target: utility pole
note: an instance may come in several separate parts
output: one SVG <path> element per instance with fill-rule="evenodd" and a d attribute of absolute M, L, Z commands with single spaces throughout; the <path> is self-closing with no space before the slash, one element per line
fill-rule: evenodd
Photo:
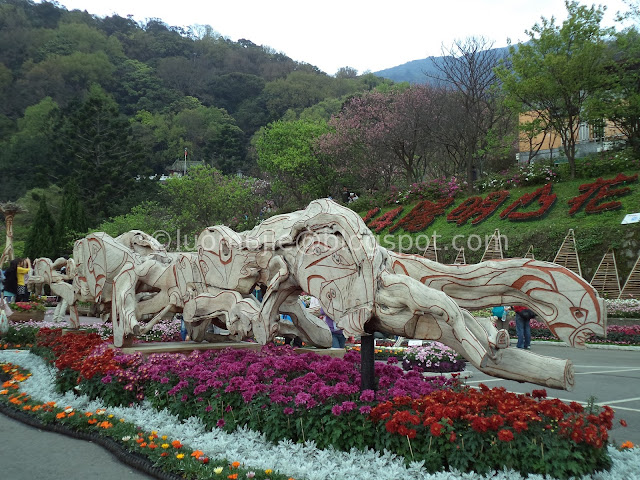
<path fill-rule="evenodd" d="M 187 164 L 187 147 L 185 147 L 184 150 L 184 169 L 183 176 L 186 176 Z"/>

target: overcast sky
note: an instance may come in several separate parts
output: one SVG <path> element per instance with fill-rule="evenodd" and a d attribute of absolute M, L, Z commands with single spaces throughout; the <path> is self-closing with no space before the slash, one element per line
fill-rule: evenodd
<path fill-rule="evenodd" d="M 69 10 L 80 9 L 99 16 L 117 14 L 124 17 L 130 14 L 137 22 L 156 17 L 171 26 L 209 25 L 218 33 L 234 41 L 244 37 L 258 45 L 268 46 L 298 61 L 309 63 L 332 75 L 340 68 L 347 66 L 357 69 L 360 73 L 393 67 L 407 62 L 441 54 L 441 45 L 450 46 L 453 41 L 473 36 L 482 37 L 494 42 L 495 47 L 506 46 L 508 37 L 514 42 L 526 39 L 525 30 L 531 28 L 542 16 L 549 18 L 554 15 L 559 22 L 567 18 L 563 0 L 409 0 L 384 2 L 356 0 L 325 0 L 319 1 L 289 0 L 80 0 L 57 0 Z M 614 26 L 613 18 L 616 12 L 629 10 L 622 0 L 610 0 L 603 2 L 608 8 L 603 26 Z"/>

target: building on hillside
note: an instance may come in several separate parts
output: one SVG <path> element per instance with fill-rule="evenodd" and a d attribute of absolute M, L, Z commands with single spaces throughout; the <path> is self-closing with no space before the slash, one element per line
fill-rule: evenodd
<path fill-rule="evenodd" d="M 565 163 L 567 161 L 562 148 L 562 142 L 559 134 L 551 130 L 531 136 L 524 133 L 520 133 L 518 152 L 516 156 L 518 163 L 526 163 L 544 160 L 553 159 L 555 164 Z M 623 133 L 608 120 L 599 125 L 593 125 L 586 122 L 581 123 L 577 134 L 576 157 L 583 157 L 589 154 L 610 150 L 625 143 L 625 137 Z M 519 116 L 520 125 L 534 121 L 534 116 L 528 112 Z"/>
<path fill-rule="evenodd" d="M 169 166 L 165 168 L 169 176 L 183 176 L 188 170 L 197 166 L 204 166 L 206 162 L 202 161 L 189 160 L 179 159 L 175 161 Z"/>

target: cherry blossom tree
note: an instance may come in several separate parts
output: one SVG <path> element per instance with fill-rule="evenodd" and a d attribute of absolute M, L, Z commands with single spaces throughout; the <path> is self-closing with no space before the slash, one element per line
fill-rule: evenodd
<path fill-rule="evenodd" d="M 320 152 L 332 158 L 337 170 L 358 179 L 363 188 L 387 188 L 400 175 L 404 175 L 407 181 L 414 182 L 421 181 L 425 176 L 430 150 L 433 146 L 431 136 L 432 127 L 438 120 L 434 99 L 436 95 L 434 88 L 426 85 L 395 88 L 387 92 L 373 91 L 354 97 L 345 104 L 341 112 L 328 121 L 332 131 L 318 138 L 317 147 Z"/>

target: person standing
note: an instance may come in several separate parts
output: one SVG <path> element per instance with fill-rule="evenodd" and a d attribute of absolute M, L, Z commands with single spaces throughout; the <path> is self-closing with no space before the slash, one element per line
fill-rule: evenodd
<path fill-rule="evenodd" d="M 31 262 L 28 257 L 25 259 L 21 259 L 18 265 L 17 270 L 17 284 L 16 301 L 27 302 L 31 299 L 27 288 L 26 281 L 26 277 L 29 273 L 31 269 Z"/>
<path fill-rule="evenodd" d="M 4 291 L 4 295 L 8 302 L 16 301 L 17 287 L 18 287 L 17 270 L 19 263 L 19 259 L 15 259 L 10 262 L 9 267 L 5 270 Z"/>
<path fill-rule="evenodd" d="M 523 306 L 514 306 L 513 309 L 515 313 L 515 319 L 517 339 L 517 348 L 530 349 L 531 335 L 530 320 L 535 317 L 535 313 L 529 309 Z"/>
<path fill-rule="evenodd" d="M 492 308 L 492 317 L 496 317 L 493 319 L 495 325 L 498 330 L 504 329 L 507 330 L 508 328 L 508 324 L 507 320 L 508 310 L 511 308 L 507 306 L 497 306 Z"/>
<path fill-rule="evenodd" d="M 332 348 L 340 348 L 345 349 L 346 339 L 344 335 L 343 330 L 338 328 L 333 319 L 331 319 L 321 308 L 321 319 L 322 317 L 330 330 L 332 335 Z"/>

